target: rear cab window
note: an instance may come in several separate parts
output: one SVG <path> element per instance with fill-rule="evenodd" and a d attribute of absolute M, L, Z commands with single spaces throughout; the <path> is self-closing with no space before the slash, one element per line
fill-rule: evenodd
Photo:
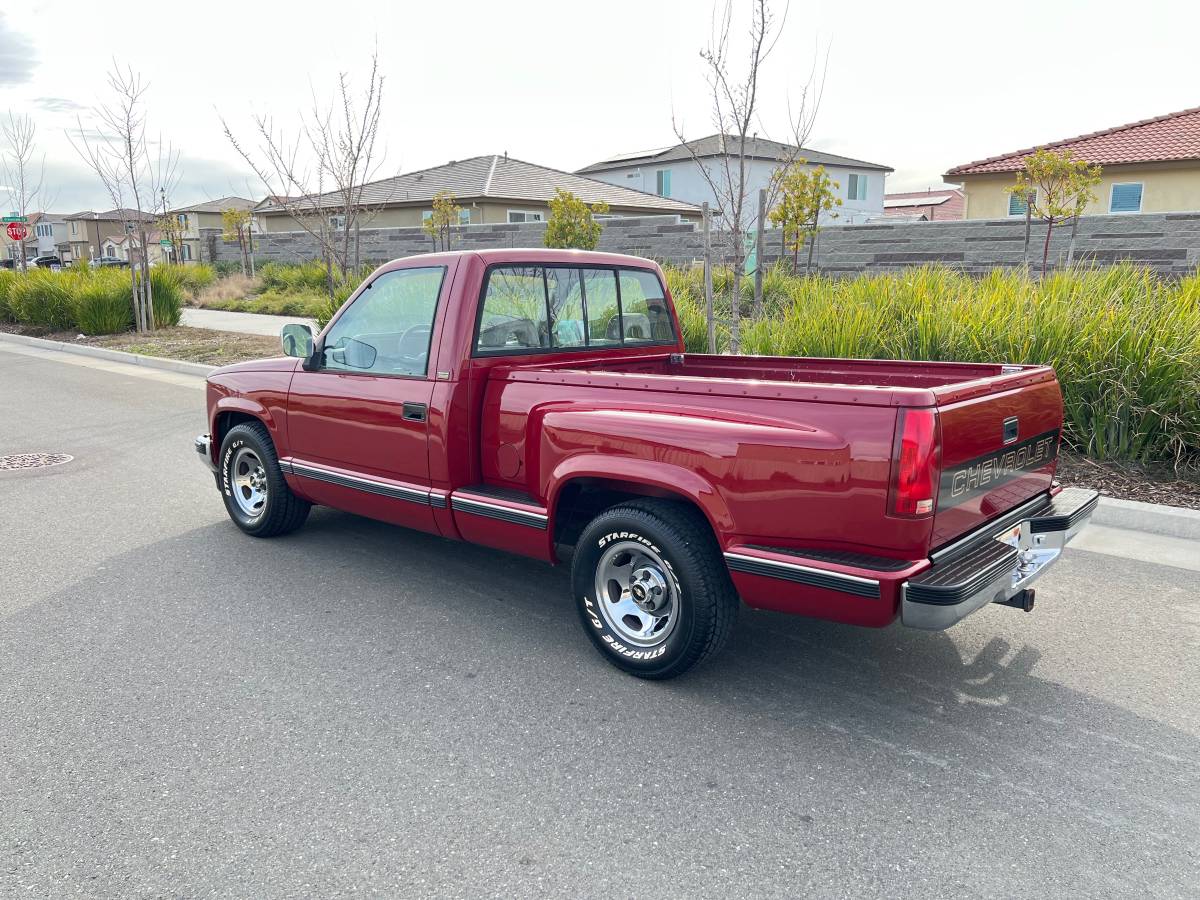
<path fill-rule="evenodd" d="M 486 275 L 476 334 L 475 351 L 476 356 L 529 354 L 606 347 L 675 344 L 676 336 L 662 286 L 654 271 L 614 267 L 534 265 L 505 265 L 491 267 Z"/>

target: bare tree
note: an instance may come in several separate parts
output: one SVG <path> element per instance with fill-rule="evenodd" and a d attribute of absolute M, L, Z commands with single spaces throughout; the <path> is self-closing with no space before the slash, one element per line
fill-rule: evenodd
<path fill-rule="evenodd" d="M 122 224 L 126 236 L 135 237 L 139 247 L 129 249 L 135 325 L 139 331 L 154 330 L 153 300 L 149 274 L 149 227 L 155 220 L 152 210 L 156 195 L 169 193 L 177 180 L 179 154 L 160 139 L 148 139 L 144 102 L 148 84 L 129 67 L 122 68 L 115 61 L 106 81 L 112 98 L 93 110 L 96 127 L 88 130 L 80 117 L 77 134 L 68 136 L 77 152 L 101 180 Z"/>
<path fill-rule="evenodd" d="M 744 65 L 735 69 L 732 59 L 731 38 L 734 28 L 732 0 L 714 6 L 712 32 L 708 46 L 700 51 L 711 99 L 711 123 L 715 127 L 720 144 L 716 157 L 706 156 L 686 138 L 682 123 L 672 115 L 673 130 L 715 196 L 733 269 L 732 324 L 731 347 L 736 353 L 740 343 L 740 280 L 746 253 L 745 236 L 755 228 L 758 212 L 748 203 L 752 189 L 748 161 L 769 153 L 776 161 L 776 171 L 786 170 L 801 160 L 802 150 L 811 133 L 819 107 L 824 84 L 824 63 L 819 71 L 816 57 L 798 98 L 788 107 L 786 142 L 765 141 L 760 148 L 757 131 L 762 130 L 759 106 L 763 69 L 783 33 L 789 9 L 776 17 L 768 0 L 753 0 Z M 779 178 L 772 178 L 767 186 L 765 212 L 773 208 L 780 192 Z"/>
<path fill-rule="evenodd" d="M 291 138 L 267 114 L 253 118 L 257 149 L 250 149 L 237 138 L 223 117 L 222 124 L 227 139 L 259 179 L 277 206 L 316 241 L 326 267 L 327 285 L 331 298 L 336 286 L 335 269 L 344 272 L 360 267 L 360 233 L 389 198 L 382 190 L 366 190 L 379 175 L 386 155 L 378 144 L 384 82 L 377 51 L 373 54 L 366 88 L 355 94 L 348 73 L 339 73 L 337 90 L 332 100 L 323 104 L 314 91 L 311 111 L 301 115 L 300 131 Z"/>
<path fill-rule="evenodd" d="M 0 135 L 5 143 L 0 152 L 0 175 L 3 179 L 8 198 L 8 209 L 22 217 L 28 217 L 41 197 L 44 179 L 44 156 L 37 162 L 36 126 L 29 116 L 19 116 L 10 111 L 6 121 L 0 122 Z M 25 238 L 18 243 L 21 269 L 26 270 Z"/>

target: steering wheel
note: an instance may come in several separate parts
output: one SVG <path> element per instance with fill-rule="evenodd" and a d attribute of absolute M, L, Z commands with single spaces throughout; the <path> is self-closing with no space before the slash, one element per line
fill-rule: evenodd
<path fill-rule="evenodd" d="M 431 331 L 431 325 L 418 324 L 405 329 L 396 347 L 400 355 L 410 358 L 418 358 L 424 356 L 428 350 L 429 338 Z"/>

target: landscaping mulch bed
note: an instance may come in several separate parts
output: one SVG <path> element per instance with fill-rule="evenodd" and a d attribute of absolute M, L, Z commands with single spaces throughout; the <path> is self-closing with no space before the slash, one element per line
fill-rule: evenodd
<path fill-rule="evenodd" d="M 150 356 L 162 357 L 212 365 L 221 365 L 248 360 L 282 355 L 278 338 L 180 326 L 160 329 L 146 334 L 127 333 L 96 336 L 81 336 L 76 332 L 52 332 L 43 328 L 33 328 L 3 323 L 0 328 L 9 332 L 74 344 L 82 344 Z"/>
<path fill-rule="evenodd" d="M 1168 463 L 1143 464 L 1094 460 L 1064 449 L 1059 461 L 1058 478 L 1064 485 L 1086 487 L 1099 490 L 1102 495 L 1116 498 L 1177 506 L 1200 510 L 1200 460 L 1191 460 L 1176 467 Z"/>

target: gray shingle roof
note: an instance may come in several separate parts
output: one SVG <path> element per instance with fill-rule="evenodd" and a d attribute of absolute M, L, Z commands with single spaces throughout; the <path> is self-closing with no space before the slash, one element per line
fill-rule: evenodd
<path fill-rule="evenodd" d="M 728 152 L 736 155 L 739 138 L 735 135 L 714 135 L 660 149 L 620 155 L 576 170 L 580 174 L 603 171 L 647 163 L 659 163 L 691 159 L 693 154 L 700 159 L 721 156 Z M 807 162 L 819 165 L 830 165 L 893 172 L 892 167 L 806 148 L 800 148 L 800 154 Z M 748 138 L 746 144 L 747 156 L 755 159 L 778 160 L 786 158 L 797 149 L 792 145 L 762 138 Z"/>
<path fill-rule="evenodd" d="M 229 196 L 215 200 L 208 201 L 172 210 L 173 213 L 204 212 L 219 213 L 229 208 L 244 209 L 250 209 L 255 205 L 255 201 L 236 196 Z"/>
<path fill-rule="evenodd" d="M 388 206 L 428 204 L 439 191 L 451 191 L 457 201 L 491 199 L 505 201 L 544 203 L 552 199 L 557 188 L 569 191 L 587 203 L 607 202 L 614 210 L 631 208 L 666 213 L 699 214 L 699 206 L 601 182 L 596 180 L 499 155 L 475 157 L 378 181 L 364 187 L 362 203 L 366 206 Z M 340 202 L 335 194 L 326 194 L 309 201 L 312 206 L 332 206 Z M 281 211 L 283 206 L 262 207 L 263 212 Z"/>
<path fill-rule="evenodd" d="M 64 217 L 68 220 L 77 219 L 86 219 L 104 221 L 137 221 L 140 217 L 142 221 L 150 222 L 155 220 L 156 216 L 152 213 L 140 213 L 136 210 L 126 208 L 124 209 L 115 209 L 99 213 L 87 211 L 77 213 Z"/>

